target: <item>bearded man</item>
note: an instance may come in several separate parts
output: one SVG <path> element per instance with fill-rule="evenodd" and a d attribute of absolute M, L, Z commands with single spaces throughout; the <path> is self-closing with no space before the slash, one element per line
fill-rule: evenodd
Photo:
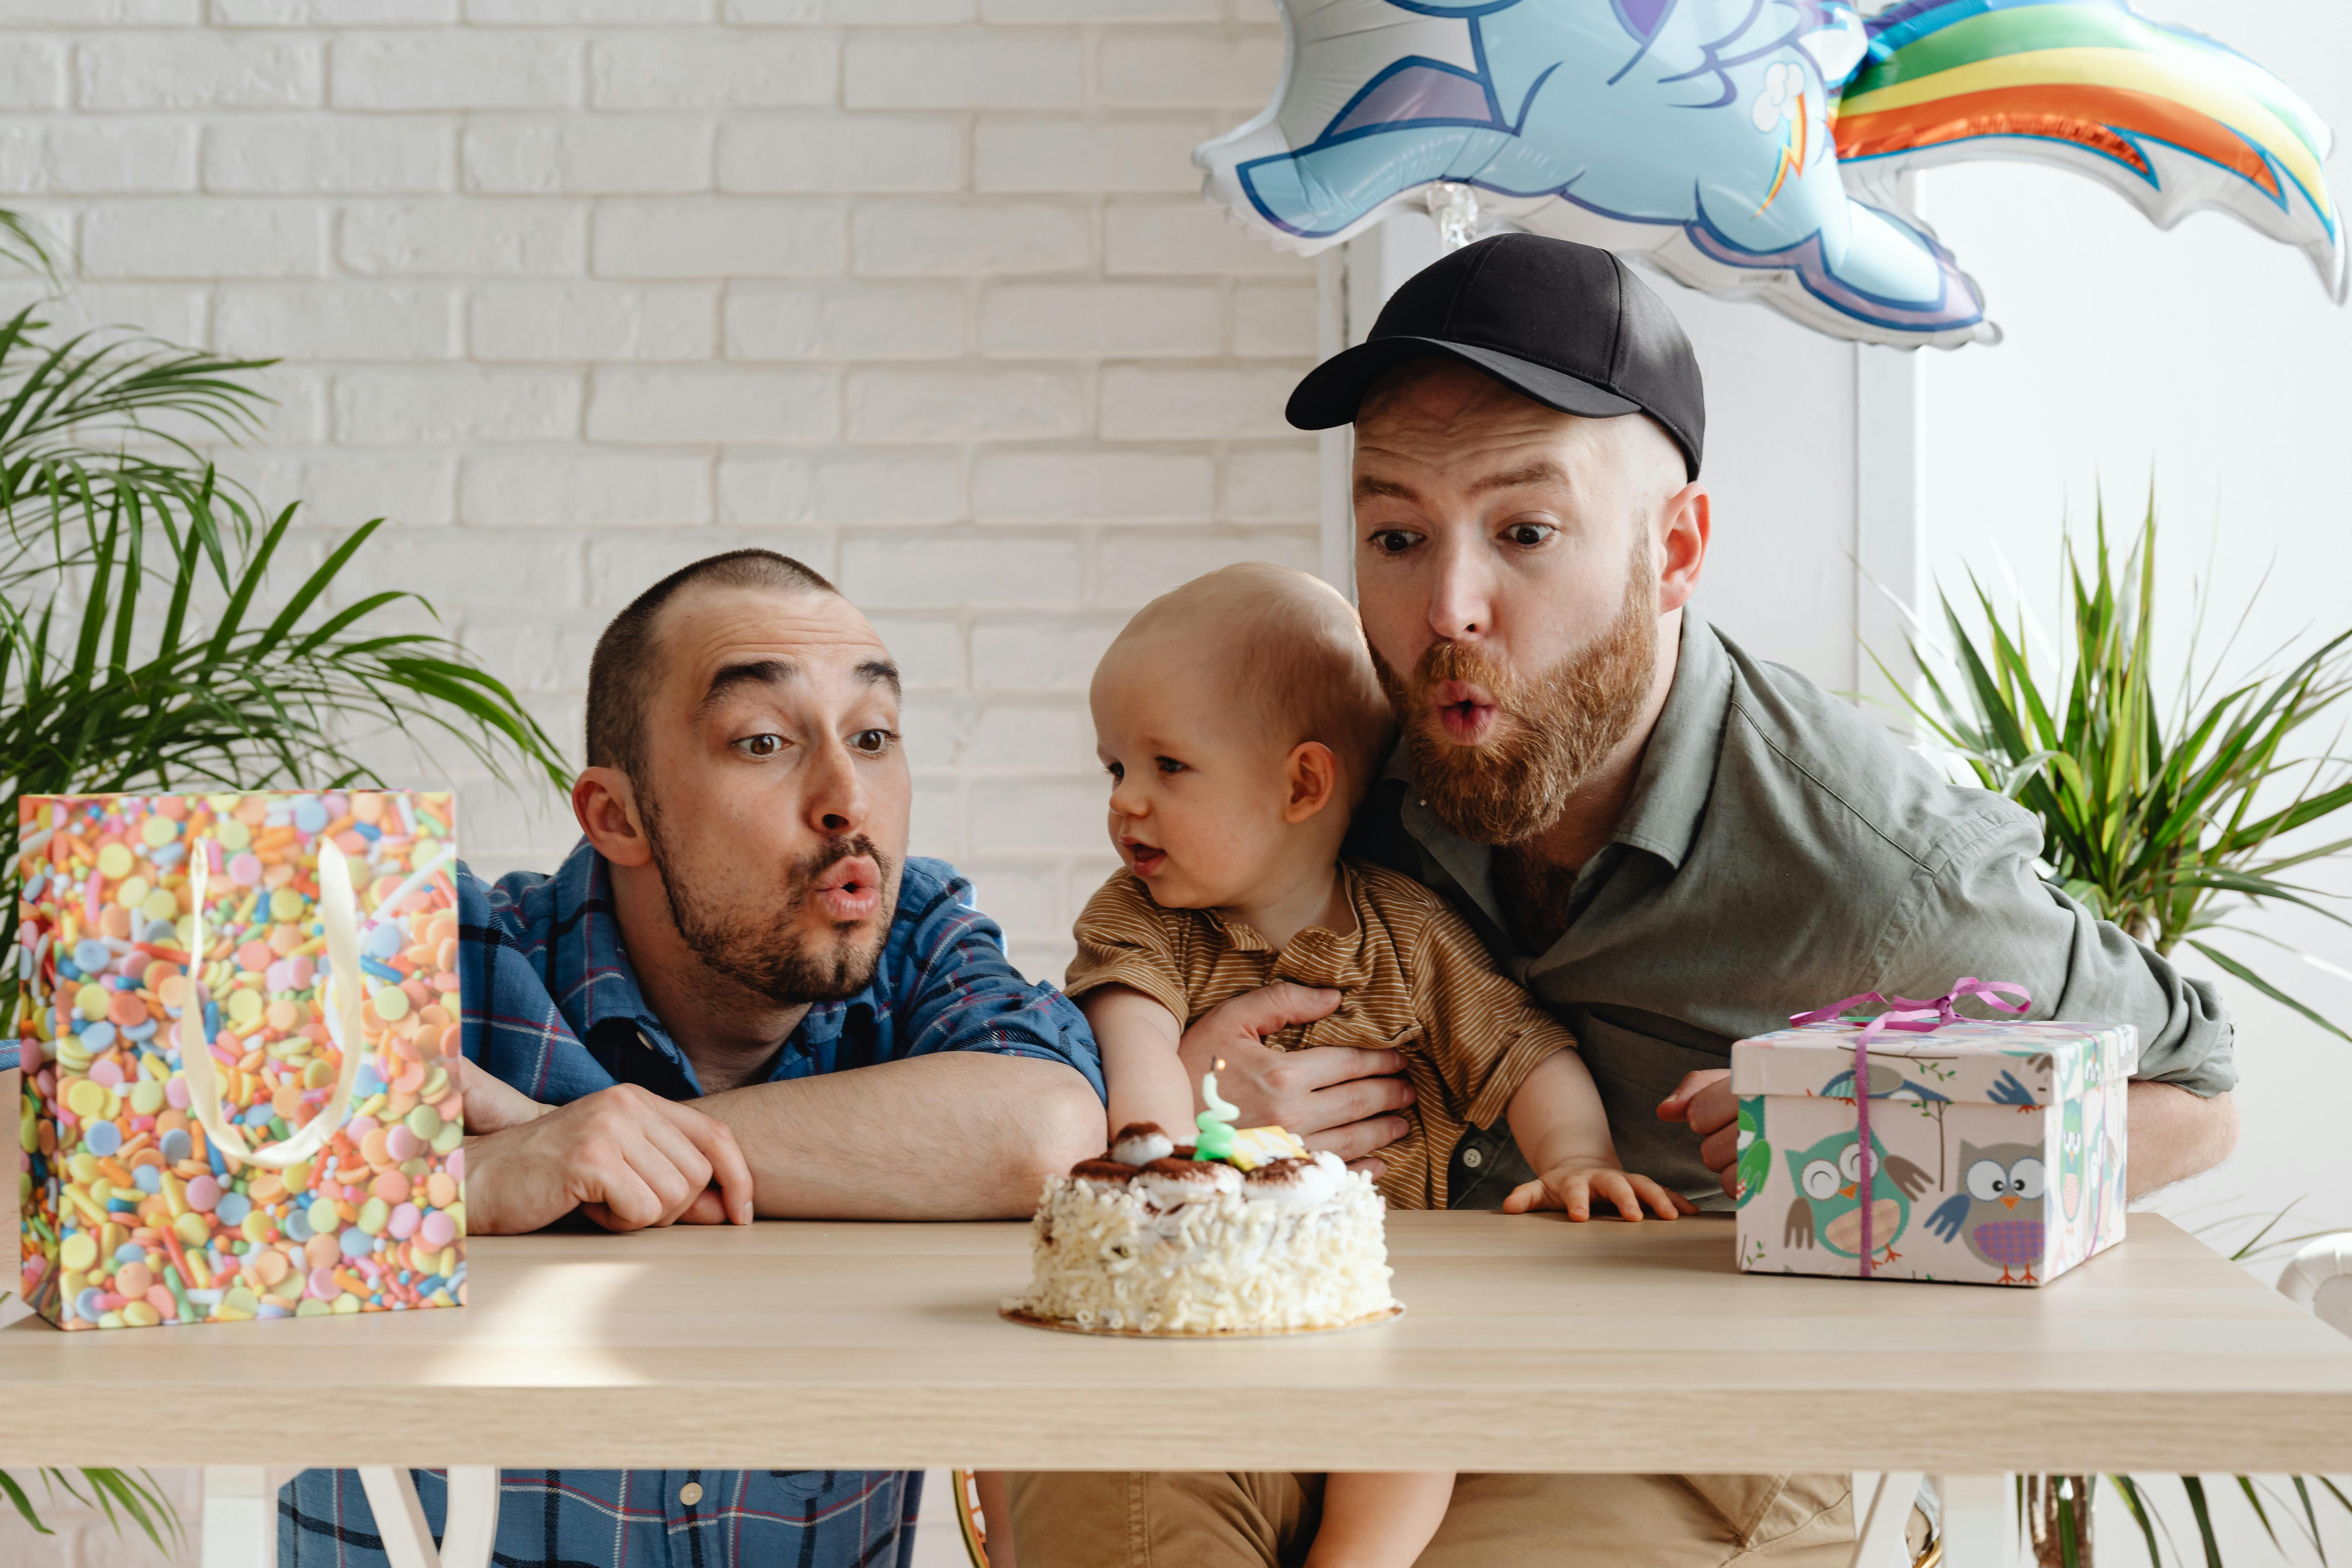
<path fill-rule="evenodd" d="M 2133 1023 L 2142 1051 L 2129 1095 L 2130 1185 L 2135 1196 L 2220 1163 L 2235 1139 L 2231 1028 L 2216 994 L 2035 875 L 2039 826 L 2011 801 L 1953 784 L 1878 724 L 1793 671 L 1757 660 L 1689 609 L 1711 538 L 1711 501 L 1700 475 L 1706 408 L 1696 355 L 1665 304 L 1607 251 L 1513 234 L 1466 246 L 1404 283 L 1363 343 L 1317 367 L 1294 393 L 1288 416 L 1305 429 L 1353 422 L 1357 587 L 1366 634 L 1402 728 L 1396 756 L 1358 816 L 1349 851 L 1419 877 L 1462 910 L 1504 968 L 1572 1028 L 1604 1100 L 1621 1161 L 1707 1207 L 1728 1209 L 1738 1138 L 1727 1063 L 1732 1041 L 1853 993 L 1938 996 L 1967 974 L 2019 982 L 2032 992 L 2032 1015 Z M 1848 1478 L 1838 1476 L 1465 1476 L 1420 1568 L 1621 1563 L 1704 1568 L 1741 1561 L 1843 1565 L 1854 1539 Z M 1081 1534 L 1017 1516 L 1024 1568 L 1099 1568 L 1172 1561 L 1223 1568 L 1297 1563 L 1315 1531 L 1315 1477 L 1139 1474 L 1058 1479 L 1062 1508 L 1108 1523 Z M 1270 1053 L 1247 1037 L 1258 1025 L 1322 1016 L 1333 996 L 1270 986 L 1201 1020 L 1183 1043 L 1191 1071 L 1224 1057 L 1219 1086 L 1249 1122 L 1282 1122 L 1352 1159 L 1370 1158 L 1404 1128 L 1374 1097 L 1391 1067 L 1329 1052 Z M 1463 1137 L 1448 1176 L 1454 1206 L 1494 1206 L 1529 1173 L 1501 1125 Z"/>
<path fill-rule="evenodd" d="M 868 622 L 816 572 L 770 551 L 740 550 L 695 563 L 650 587 L 607 626 L 593 656 L 587 705 L 587 760 L 571 796 L 584 837 L 553 877 L 515 872 L 488 889 L 461 868 L 458 879 L 469 1231 L 528 1232 L 574 1215 L 611 1230 L 783 1217 L 946 1220 L 1027 1216 L 1045 1179 L 1103 1147 L 1099 1059 L 1082 1016 L 1055 990 L 1024 982 L 951 867 L 908 855 L 911 784 L 899 738 L 899 672 Z M 495 1548 L 502 1563 L 873 1565 L 910 1561 L 919 1473 L 704 1471 L 508 1471 Z M 387 1561 L 355 1476 L 312 1470 L 281 1495 L 280 1563 L 352 1567 Z M 426 1520 L 439 1533 L 444 1483 L 416 1473 Z"/>

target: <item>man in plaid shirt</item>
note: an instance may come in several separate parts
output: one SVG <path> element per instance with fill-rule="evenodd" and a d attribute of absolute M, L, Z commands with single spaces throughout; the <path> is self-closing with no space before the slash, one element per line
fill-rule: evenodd
<path fill-rule="evenodd" d="M 572 791 L 584 838 L 553 877 L 459 878 L 469 1229 L 478 1234 L 528 1232 L 576 1215 L 612 1230 L 777 1216 L 943 1220 L 1027 1215 L 1044 1177 L 1100 1150 L 1105 1137 L 1098 1057 L 1082 1016 L 1055 989 L 1024 982 L 951 867 L 906 855 L 912 785 L 898 733 L 898 673 L 867 622 L 816 573 L 766 551 L 738 551 L 694 563 L 646 591 L 606 628 L 591 664 L 586 767 Z M 827 1568 L 908 1562 L 920 1475 L 896 1471 L 505 1471 L 494 1562 L 518 1568 L 727 1568 L 771 1563 Z M 281 1492 L 278 1554 L 283 1568 L 371 1568 L 389 1562 L 355 1474 L 310 1470 Z M 421 1504 L 437 1535 L 445 1510 L 442 1477 L 416 1472 Z"/>

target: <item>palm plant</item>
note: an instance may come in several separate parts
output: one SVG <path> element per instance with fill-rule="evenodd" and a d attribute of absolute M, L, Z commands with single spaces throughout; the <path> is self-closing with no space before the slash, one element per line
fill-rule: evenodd
<path fill-rule="evenodd" d="M 2352 805 L 2352 769 L 2331 749 L 2305 750 L 2303 732 L 2352 694 L 2352 630 L 2337 635 L 2282 670 L 2275 654 L 2259 675 L 2217 690 L 2229 647 L 2200 674 L 2193 635 L 2179 688 L 2168 704 L 2158 697 L 2156 667 L 2156 525 L 2153 501 L 2119 573 L 2115 570 L 2102 510 L 2088 566 L 2070 555 L 2072 667 L 2038 670 L 2029 651 L 2023 611 L 2006 626 L 1982 586 L 1970 577 L 1986 633 L 1973 637 L 1948 595 L 1938 595 L 1950 637 L 1948 674 L 1937 674 L 1937 655 L 1913 643 L 1926 696 L 1906 698 L 1934 737 L 1965 762 L 1985 786 L 2015 799 L 2042 820 L 2051 878 L 2093 910 L 2167 955 L 2184 942 L 2221 969 L 2350 1042 L 2344 1026 L 2206 939 L 2221 931 L 2286 948 L 2275 938 L 2231 921 L 2242 909 L 2268 902 L 2299 905 L 2341 925 L 2352 923 L 2326 904 L 2338 897 L 2285 879 L 2288 872 L 2352 849 L 2352 837 L 2313 845 L 2284 841 Z M 2341 966 L 2287 947 L 2321 970 L 2343 976 Z M 2251 600 L 2229 642 L 2233 646 L 2253 611 Z"/>
<path fill-rule="evenodd" d="M 37 306 L 0 324 L 0 795 L 140 789 L 318 787 L 377 782 L 361 751 L 383 734 L 450 742 L 510 784 L 534 774 L 567 784 L 559 751 L 510 690 L 444 637 L 390 626 L 393 615 L 432 610 L 417 595 L 382 587 L 330 608 L 381 518 L 355 530 L 299 579 L 279 584 L 295 507 L 268 514 L 249 491 L 216 473 L 202 445 L 248 437 L 266 401 L 252 377 L 270 362 L 226 358 L 112 331 L 48 341 Z M 44 1485 L 137 1524 L 159 1549 L 182 1528 L 168 1500 L 141 1471 L 42 1469 Z M 0 255 L 54 278 L 48 255 L 16 216 L 0 211 Z M 17 816 L 0 811 L 0 897 L 15 900 Z M 0 1493 L 37 1529 L 45 1529 L 25 1488 L 0 1470 Z M 0 1025 L 14 1015 L 13 987 L 0 1005 Z"/>
<path fill-rule="evenodd" d="M 2117 572 L 2101 507 L 2087 564 L 2067 545 L 2072 641 L 2054 669 L 2036 668 L 2022 608 L 2008 626 L 1973 574 L 1969 584 L 1985 631 L 1975 635 L 1948 595 L 1938 595 L 1949 648 L 1910 644 L 1924 697 L 1872 657 L 1935 741 L 1963 762 L 1983 785 L 2017 801 L 2041 820 L 2049 877 L 2092 910 L 2167 955 L 2184 942 L 2226 972 L 2344 1039 L 2343 1026 L 2205 939 L 2221 931 L 2284 947 L 2276 938 L 2230 921 L 2244 907 L 2287 902 L 2352 925 L 2324 902 L 2336 896 L 2284 879 L 2286 873 L 2352 848 L 2352 837 L 2290 847 L 2280 841 L 2352 805 L 2352 772 L 2330 744 L 2315 753 L 2300 746 L 2301 734 L 2352 692 L 2352 631 L 2338 635 L 2282 670 L 2274 653 L 2259 674 L 2222 689 L 2219 670 L 2252 613 L 2251 601 L 2219 657 L 2200 674 L 2195 647 L 2206 607 L 2201 588 L 2181 680 L 2169 704 L 2158 696 L 2154 499 Z M 2019 1510 L 2039 1568 L 2090 1568 L 2095 1476 L 2019 1477 Z M 2252 1478 L 2231 1478 L 2275 1547 L 2273 1510 L 2285 1513 L 2325 1563 L 2314 1485 L 2352 1510 L 2352 1500 L 2328 1478 L 2291 1477 L 2294 1506 Z M 2169 1530 L 2144 1482 L 2126 1474 L 2105 1478 L 2142 1533 L 2152 1568 L 2163 1568 Z M 2206 1568 L 2223 1568 L 2221 1549 L 2202 1478 L 2180 1477 Z M 2284 1210 L 2231 1254 L 2241 1262 L 2333 1231 L 2269 1240 Z M 2345 974 L 2336 963 L 2288 948 L 2322 971 Z"/>
<path fill-rule="evenodd" d="M 184 1531 L 176 1512 L 148 1473 L 105 1468 L 64 1468 L 45 1467 L 37 1472 L 46 1493 L 53 1497 L 60 1489 L 86 1508 L 98 1510 L 119 1532 L 121 1516 L 131 1520 L 159 1551 L 165 1550 L 166 1536 L 175 1547 L 184 1540 Z M 35 1531 L 43 1534 L 54 1534 L 42 1521 L 25 1489 L 8 1472 L 0 1469 L 0 1493 Z M 5 1303 L 11 1292 L 0 1290 L 0 1303 Z"/>
<path fill-rule="evenodd" d="M 222 480 L 170 418 L 231 438 L 249 430 L 261 395 L 239 377 L 261 365 L 121 339 L 40 345 L 30 309 L 0 326 L 0 784 L 10 795 L 154 786 L 243 788 L 283 781 L 331 786 L 373 776 L 352 748 L 358 726 L 446 735 L 502 778 L 511 759 L 565 782 L 556 747 L 505 685 L 437 635 L 378 629 L 385 612 L 418 595 L 385 588 L 327 614 L 324 601 L 383 520 L 372 521 L 348 536 L 267 616 L 257 607 L 297 510 L 262 516 L 244 491 Z M 0 823 L 0 855 L 14 856 L 14 815 Z M 213 616 L 199 611 L 209 595 L 226 601 Z"/>
<path fill-rule="evenodd" d="M 220 477 L 195 443 L 248 436 L 266 400 L 249 377 L 271 362 L 229 359 L 122 334 L 85 333 L 46 344 L 34 307 L 0 324 L 0 785 L 9 794 L 187 786 L 338 785 L 374 777 L 354 748 L 367 729 L 448 738 L 503 781 L 513 763 L 566 784 L 557 748 L 506 686 L 439 635 L 383 628 L 387 614 L 404 605 L 432 613 L 418 595 L 383 588 L 327 614 L 328 596 L 383 520 L 373 520 L 349 535 L 268 615 L 259 608 L 297 509 L 264 514 L 247 490 Z M 12 813 L 0 822 L 0 849 L 12 869 L 16 825 Z"/>
<path fill-rule="evenodd" d="M 46 1493 L 53 1498 L 60 1489 L 86 1508 L 99 1510 L 119 1533 L 123 1517 L 130 1519 L 159 1551 L 174 1550 L 184 1539 L 184 1530 L 175 1510 L 147 1472 L 109 1468 L 57 1468 L 44 1467 L 38 1473 Z M 8 1472 L 0 1470 L 0 1492 L 37 1533 L 55 1534 L 43 1521 L 27 1493 Z"/>

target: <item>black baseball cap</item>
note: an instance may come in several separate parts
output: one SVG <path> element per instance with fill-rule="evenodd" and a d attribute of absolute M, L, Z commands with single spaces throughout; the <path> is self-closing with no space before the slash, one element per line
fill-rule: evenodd
<path fill-rule="evenodd" d="M 1647 413 L 1682 448 L 1691 479 L 1700 470 L 1705 419 L 1703 382 L 1694 352 L 1678 321 L 1656 293 L 1609 250 L 1532 234 L 1508 233 L 1483 238 L 1439 259 L 1404 282 L 1383 307 L 1366 342 L 1336 355 L 1311 371 L 1294 391 L 1285 413 L 1299 429 L 1322 429 L 1353 422 L 1366 390 L 1383 372 L 1431 353 L 1456 358 L 1552 409 L 1593 418 Z"/>

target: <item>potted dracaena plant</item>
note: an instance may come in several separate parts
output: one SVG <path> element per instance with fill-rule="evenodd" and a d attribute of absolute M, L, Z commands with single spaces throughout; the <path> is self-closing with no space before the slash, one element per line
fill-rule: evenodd
<path fill-rule="evenodd" d="M 339 785 L 375 780 L 363 754 L 388 737 L 454 743 L 500 782 L 568 782 L 558 749 L 510 690 L 446 637 L 403 628 L 432 607 L 416 595 L 376 584 L 362 554 L 383 519 L 349 531 L 308 574 L 289 570 L 295 506 L 267 512 L 249 490 L 217 473 L 205 448 L 249 437 L 267 401 L 255 378 L 271 361 L 232 359 L 118 331 L 53 334 L 38 303 L 0 319 L 0 797 L 67 791 Z M 126 1517 L 160 1550 L 184 1538 L 173 1505 L 143 1472 L 87 1467 L 38 1472 L 48 1496 L 62 1490 L 120 1526 Z M 54 259 L 16 216 L 0 210 L 0 256 L 55 285 Z M 0 813 L 0 896 L 16 899 L 17 818 L 13 805 Z M 25 1485 L 0 1470 L 0 1494 L 35 1530 L 48 1532 Z M 14 1037 L 15 987 L 0 989 L 0 1043 Z M 13 1047 L 0 1047 L 0 1068 L 14 1064 Z"/>
<path fill-rule="evenodd" d="M 1872 656 L 1936 747 L 1958 759 L 1982 785 L 2015 800 L 2041 819 L 2047 877 L 2090 909 L 2167 956 L 2185 945 L 2231 976 L 2351 1043 L 2336 1018 L 2216 941 L 2224 936 L 2278 947 L 2326 973 L 2352 979 L 2344 968 L 2242 923 L 2245 914 L 2267 903 L 2294 905 L 2349 926 L 2332 894 L 2293 878 L 2299 869 L 2352 850 L 2352 838 L 2326 833 L 2352 803 L 2352 764 L 2306 739 L 2352 692 L 2352 631 L 2339 633 L 2297 658 L 2279 651 L 2234 683 L 2220 678 L 2229 647 L 2200 668 L 2193 634 L 2178 687 L 2167 697 L 2158 686 L 2156 530 L 2154 499 L 2118 569 L 2101 507 L 2086 561 L 2067 542 L 2067 621 L 2055 667 L 2036 667 L 2022 608 L 2008 624 L 1973 575 L 1969 584 L 1981 631 L 1972 628 L 1948 594 L 1937 595 L 1948 644 L 1910 637 L 1917 689 Z M 2093 1475 L 2020 1477 L 2020 1516 L 2040 1568 L 2090 1568 Z M 2325 1560 L 2315 1489 L 2352 1511 L 2352 1499 L 2329 1478 L 2289 1477 L 2294 1501 L 2242 1475 L 2234 1483 L 2274 1545 L 2277 1510 Z M 2144 1537 L 2152 1568 L 2163 1568 L 2168 1530 L 2143 1480 L 2119 1474 L 2106 1478 Z M 2179 1477 L 2206 1568 L 2222 1568 L 2222 1553 L 2203 1479 Z M 2270 1239 L 2283 1212 L 2231 1256 L 2244 1261 L 2334 1231 Z"/>

